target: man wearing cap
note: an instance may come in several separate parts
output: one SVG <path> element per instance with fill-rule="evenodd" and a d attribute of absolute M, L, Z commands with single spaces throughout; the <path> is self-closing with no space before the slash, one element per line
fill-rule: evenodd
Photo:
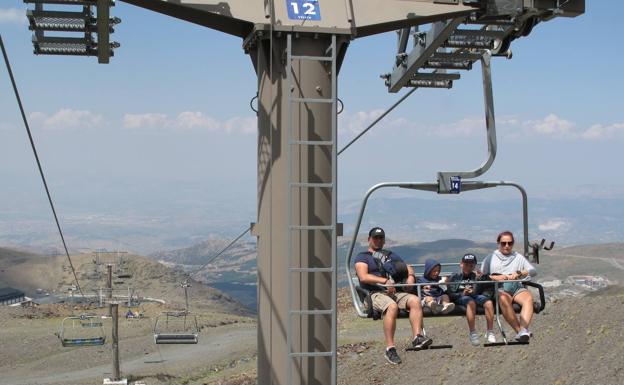
<path fill-rule="evenodd" d="M 397 353 L 394 338 L 396 327 L 396 321 L 400 309 L 405 309 L 409 311 L 409 319 L 413 333 L 412 346 L 416 348 L 425 348 L 432 344 L 432 340 L 422 335 L 422 319 L 423 315 L 420 300 L 416 295 L 397 290 L 397 288 L 390 286 L 383 287 L 377 285 L 390 285 L 394 282 L 387 272 L 397 270 L 395 266 L 405 266 L 404 262 L 400 256 L 388 250 L 383 249 L 385 242 L 385 231 L 379 227 L 374 227 L 369 231 L 368 242 L 368 250 L 358 254 L 355 260 L 355 268 L 361 287 L 370 291 L 374 310 L 379 311 L 383 317 L 383 326 L 386 345 L 385 357 L 391 364 L 400 364 L 401 360 Z M 407 265 L 407 277 L 404 283 L 415 284 L 415 279 L 412 267 Z"/>
<path fill-rule="evenodd" d="M 481 272 L 475 272 L 474 270 L 477 263 L 477 257 L 473 254 L 466 254 L 461 258 L 460 265 L 460 272 L 451 275 L 448 293 L 452 301 L 466 308 L 466 316 L 469 329 L 469 338 L 471 343 L 475 346 L 480 345 L 479 334 L 476 332 L 475 323 L 477 304 L 484 308 L 487 329 L 485 336 L 488 342 L 493 343 L 497 341 L 493 330 L 494 310 L 493 303 L 490 297 L 480 294 L 480 288 L 475 286 L 472 282 L 476 281 L 481 276 Z"/>

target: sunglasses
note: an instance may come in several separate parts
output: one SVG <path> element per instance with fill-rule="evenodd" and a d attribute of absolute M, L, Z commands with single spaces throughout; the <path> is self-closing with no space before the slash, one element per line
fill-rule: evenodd
<path fill-rule="evenodd" d="M 514 243 L 514 241 L 502 241 L 501 240 L 500 245 L 504 247 L 505 246 L 512 246 Z"/>
<path fill-rule="evenodd" d="M 385 236 L 374 236 L 371 238 L 376 239 L 385 239 Z"/>

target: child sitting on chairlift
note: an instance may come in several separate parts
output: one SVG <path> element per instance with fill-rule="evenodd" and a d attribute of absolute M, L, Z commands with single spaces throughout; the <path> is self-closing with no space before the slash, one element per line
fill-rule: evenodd
<path fill-rule="evenodd" d="M 480 345 L 479 335 L 476 330 L 475 323 L 477 309 L 477 305 L 483 307 L 486 320 L 487 329 L 485 335 L 488 343 L 496 343 L 496 338 L 493 331 L 494 313 L 494 308 L 491 296 L 485 295 L 483 285 L 477 286 L 469 282 L 474 282 L 483 278 L 490 279 L 486 277 L 483 277 L 481 271 L 474 271 L 477 263 L 477 258 L 474 254 L 468 253 L 461 258 L 460 265 L 460 271 L 452 275 L 449 281 L 448 292 L 452 300 L 457 304 L 466 308 L 466 317 L 469 329 L 469 338 L 472 345 L 476 346 Z"/>
<path fill-rule="evenodd" d="M 450 299 L 441 285 L 423 285 L 421 291 L 422 305 L 429 308 L 433 314 L 447 314 L 453 311 L 455 307 L 455 305 Z M 440 283 L 445 282 L 445 278 L 440 277 L 441 265 L 436 259 L 427 259 L 425 262 L 424 276 L 417 279 L 417 283 Z"/>

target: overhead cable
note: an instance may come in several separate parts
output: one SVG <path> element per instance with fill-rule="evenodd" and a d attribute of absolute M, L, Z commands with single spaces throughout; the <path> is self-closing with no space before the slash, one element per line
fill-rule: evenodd
<path fill-rule="evenodd" d="M 365 129 L 361 132 L 353 139 L 339 151 L 337 155 L 339 155 L 352 145 L 355 142 L 386 116 L 400 104 L 415 91 L 419 88 L 415 87 L 404 95 L 394 104 L 390 107 L 381 115 Z"/>
<path fill-rule="evenodd" d="M 58 230 L 62 243 L 74 277 L 77 289 L 84 298 L 84 295 L 79 284 L 75 269 L 71 260 L 66 243 L 50 193 L 42 167 L 28 122 L 13 74 L 6 49 L 2 39 L 2 35 L 0 33 L 0 44 L 6 65 L 20 111 L 30 142 L 39 171 L 47 196 Z"/>
<path fill-rule="evenodd" d="M 220 256 L 226 251 L 233 245 L 248 232 L 251 230 L 251 227 L 248 227 L 239 235 L 226 246 L 216 254 L 210 257 L 206 263 L 197 269 L 196 268 L 193 272 L 189 273 L 189 276 L 197 273 L 203 269 Z"/>

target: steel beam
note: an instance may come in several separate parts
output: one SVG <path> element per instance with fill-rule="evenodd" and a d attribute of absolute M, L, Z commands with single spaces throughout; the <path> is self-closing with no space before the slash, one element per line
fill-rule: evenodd
<path fill-rule="evenodd" d="M 446 21 L 434 23 L 431 28 L 424 36 L 424 41 L 420 44 L 416 45 L 412 51 L 405 57 L 404 61 L 396 65 L 391 75 L 390 75 L 388 88 L 389 92 L 397 92 L 408 83 L 417 71 L 449 37 L 459 24 L 463 22 L 464 18 L 457 18 Z"/>

